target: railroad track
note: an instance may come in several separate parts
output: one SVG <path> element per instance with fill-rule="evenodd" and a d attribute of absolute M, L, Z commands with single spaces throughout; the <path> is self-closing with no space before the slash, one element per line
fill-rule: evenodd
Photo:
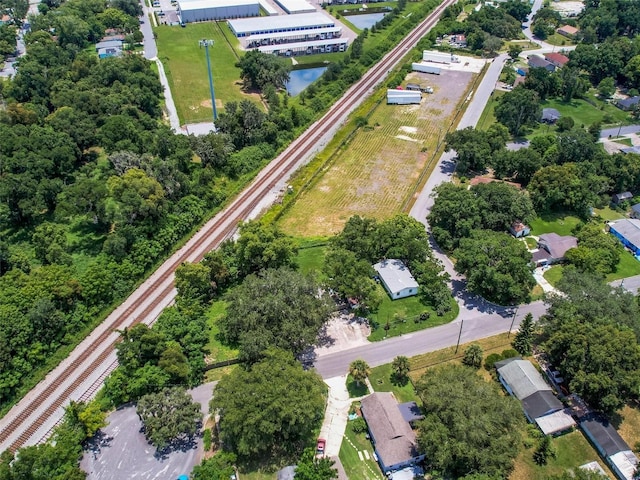
<path fill-rule="evenodd" d="M 349 113 L 363 101 L 408 52 L 437 22 L 442 10 L 457 0 L 446 0 L 343 95 L 322 118 L 313 124 L 280 155 L 259 173 L 255 180 L 232 201 L 230 205 L 212 219 L 177 252 L 163 264 L 119 307 L 98 327 L 55 369 L 0 420 L 0 451 L 7 449 L 14 451 L 23 446 L 39 443 L 50 435 L 54 424 L 62 418 L 64 406 L 71 400 L 85 400 L 92 397 L 99 388 L 103 380 L 117 365 L 114 348 L 119 339 L 117 331 L 141 323 L 152 324 L 164 308 L 172 303 L 176 294 L 173 282 L 173 275 L 177 267 L 184 262 L 197 262 L 207 253 L 233 234 L 239 223 L 250 215 L 281 179 L 286 178 L 303 162 L 311 157 L 346 118 Z"/>

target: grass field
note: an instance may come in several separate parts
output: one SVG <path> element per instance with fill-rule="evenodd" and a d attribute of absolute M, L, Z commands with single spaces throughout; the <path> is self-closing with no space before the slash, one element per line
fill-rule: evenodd
<path fill-rule="evenodd" d="M 480 130 L 486 130 L 492 125 L 497 122 L 494 112 L 499 98 L 507 92 L 500 90 L 494 90 L 491 96 L 486 104 L 484 109 L 478 122 L 477 127 Z"/>
<path fill-rule="evenodd" d="M 553 286 L 555 287 L 558 283 L 562 277 L 563 271 L 563 265 L 555 265 L 546 270 L 543 275 L 546 280 Z"/>
<path fill-rule="evenodd" d="M 610 282 L 611 281 L 633 276 L 640 275 L 640 262 L 626 249 L 620 254 L 620 260 L 616 267 L 616 271 L 607 275 L 606 280 Z"/>
<path fill-rule="evenodd" d="M 425 305 L 415 296 L 394 300 L 387 295 L 382 286 L 378 285 L 379 293 L 383 299 L 377 311 L 369 315 L 372 331 L 368 338 L 371 341 L 379 341 L 385 338 L 401 335 L 447 323 L 456 318 L 459 312 L 459 305 L 451 298 L 451 310 L 442 316 L 438 316 L 431 307 Z M 426 321 L 417 321 L 419 316 L 422 312 L 428 312 L 430 316 Z M 384 330 L 388 322 L 389 330 Z"/>
<path fill-rule="evenodd" d="M 552 439 L 552 445 L 556 453 L 556 457 L 548 459 L 547 465 L 541 466 L 537 465 L 533 460 L 533 454 L 536 447 L 523 449 L 515 462 L 515 469 L 509 477 L 510 480 L 546 480 L 552 475 L 559 475 L 570 469 L 574 469 L 586 463 L 593 461 L 597 461 L 609 474 L 610 478 L 614 478 L 611 473 L 584 436 L 581 431 L 575 431 Z"/>
<path fill-rule="evenodd" d="M 210 120 L 212 115 L 205 51 L 198 46 L 201 39 L 213 39 L 215 44 L 209 49 L 213 75 L 217 109 L 220 111 L 225 103 L 249 98 L 258 99 L 257 95 L 247 95 L 241 91 L 240 70 L 235 65 L 238 59 L 236 52 L 238 41 L 231 33 L 226 23 L 204 22 L 189 24 L 186 28 L 172 27 L 163 24 L 153 30 L 157 35 L 159 57 L 163 63 L 171 87 L 181 124 L 198 122 Z"/>
<path fill-rule="evenodd" d="M 412 384 L 409 380 L 404 384 L 399 384 L 392 380 L 392 371 L 391 364 L 385 364 L 371 369 L 371 373 L 368 377 L 373 388 L 376 392 L 393 392 L 399 403 L 414 401 L 419 401 Z"/>
<path fill-rule="evenodd" d="M 295 261 L 299 269 L 302 273 L 315 275 L 318 280 L 322 275 L 322 269 L 324 262 L 324 258 L 327 246 L 320 245 L 306 248 L 301 248 L 299 251 Z"/>
<path fill-rule="evenodd" d="M 611 221 L 625 218 L 625 215 L 621 212 L 613 209 L 608 206 L 602 209 L 594 209 L 594 212 L 604 220 Z"/>
<path fill-rule="evenodd" d="M 545 42 L 554 45 L 562 47 L 575 45 L 575 42 L 568 38 L 564 36 L 557 33 L 553 33 L 555 34 L 548 36 L 545 40 Z"/>
<path fill-rule="evenodd" d="M 554 232 L 560 235 L 572 235 L 573 229 L 583 221 L 579 218 L 572 215 L 560 212 L 562 213 L 545 213 L 538 217 L 530 223 L 531 231 L 531 235 L 537 235 Z"/>
<path fill-rule="evenodd" d="M 370 440 L 366 438 L 364 433 L 359 434 L 355 434 L 347 423 L 347 426 L 340 450 L 339 457 L 349 479 L 368 480 L 382 480 L 385 478 L 382 474 L 377 464 L 373 458 L 373 448 Z M 365 455 L 365 450 L 369 456 Z M 359 451 L 362 456 L 360 459 Z"/>
<path fill-rule="evenodd" d="M 346 146 L 334 145 L 334 149 L 324 153 L 329 155 L 334 154 L 330 159 L 325 171 L 300 192 L 295 202 L 279 220 L 279 226 L 285 232 L 298 237 L 324 236 L 339 232 L 348 218 L 356 214 L 380 219 L 387 218 L 401 211 L 411 196 L 416 183 L 434 155 L 439 140 L 443 139 L 456 111 L 457 104 L 461 100 L 472 77 L 468 74 L 455 73 L 445 80 L 441 78 L 429 79 L 435 93 L 426 96 L 421 105 L 388 105 L 383 101 L 373 111 L 368 119 L 368 126 L 357 131 Z M 361 111 L 353 116 L 366 116 L 367 110 Z M 382 101 L 382 92 L 376 98 Z M 459 88 L 454 88 L 453 83 L 459 84 Z M 448 89 L 445 82 L 450 84 Z"/>

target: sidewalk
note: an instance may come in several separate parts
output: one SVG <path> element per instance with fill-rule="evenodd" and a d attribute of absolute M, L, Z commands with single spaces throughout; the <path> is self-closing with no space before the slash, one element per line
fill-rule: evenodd
<path fill-rule="evenodd" d="M 539 267 L 534 270 L 533 275 L 535 280 L 541 287 L 545 293 L 554 293 L 558 294 L 560 292 L 556 288 L 551 285 L 543 276 L 544 272 L 548 267 Z"/>

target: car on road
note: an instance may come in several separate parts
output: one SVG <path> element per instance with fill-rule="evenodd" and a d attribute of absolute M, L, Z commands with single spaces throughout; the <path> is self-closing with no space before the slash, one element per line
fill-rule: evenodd
<path fill-rule="evenodd" d="M 317 444 L 316 455 L 319 456 L 324 456 L 325 452 L 326 442 L 326 440 L 322 438 L 317 439 Z"/>

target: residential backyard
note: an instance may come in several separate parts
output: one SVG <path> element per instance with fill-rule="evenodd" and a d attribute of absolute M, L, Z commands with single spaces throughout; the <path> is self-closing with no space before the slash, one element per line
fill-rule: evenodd
<path fill-rule="evenodd" d="M 181 124 L 210 121 L 212 113 L 205 50 L 198 45 L 201 39 L 211 39 L 215 42 L 209 49 L 212 67 L 217 109 L 222 109 L 225 103 L 250 98 L 259 101 L 259 96 L 246 94 L 241 91 L 240 69 L 235 66 L 238 59 L 238 42 L 226 23 L 204 22 L 200 23 L 190 23 L 187 28 L 163 25 L 154 29 L 157 39 L 159 57 L 164 66 L 174 98 Z"/>
<path fill-rule="evenodd" d="M 368 111 L 362 111 L 361 116 L 367 120 L 367 125 L 359 129 L 346 145 L 335 144 L 326 152 L 330 156 L 324 171 L 300 192 L 295 202 L 279 219 L 279 225 L 285 232 L 298 237 L 326 236 L 340 231 L 347 219 L 356 214 L 380 219 L 387 218 L 401 211 L 413 193 L 423 171 L 431 166 L 438 145 L 454 121 L 458 108 L 473 77 L 470 73 L 449 71 L 445 75 L 435 76 L 413 73 L 408 76 L 407 81 L 426 83 L 433 87 L 434 93 L 424 97 L 420 105 L 386 105 L 380 91 L 377 98 L 380 102 L 367 118 Z"/>

